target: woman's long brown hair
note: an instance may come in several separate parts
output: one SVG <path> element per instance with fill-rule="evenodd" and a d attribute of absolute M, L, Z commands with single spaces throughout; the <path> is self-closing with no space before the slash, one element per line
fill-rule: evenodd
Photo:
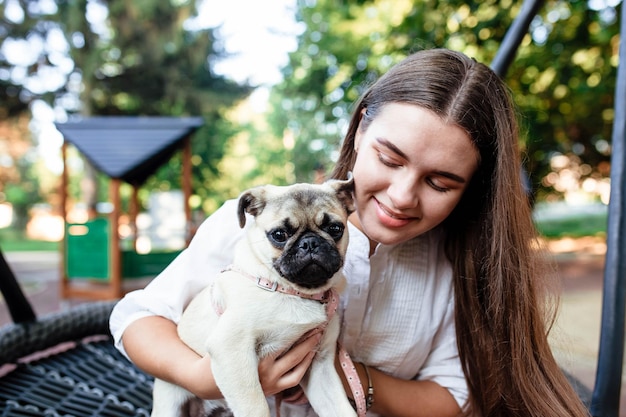
<path fill-rule="evenodd" d="M 465 412 L 485 417 L 500 416 L 587 416 L 588 412 L 561 371 L 552 354 L 547 337 L 556 310 L 548 308 L 545 289 L 553 271 L 539 247 L 527 194 L 522 184 L 517 117 L 510 93 L 498 76 L 486 66 L 459 53 L 443 49 L 418 51 L 394 67 L 369 88 L 357 104 L 332 178 L 346 178 L 355 161 L 354 141 L 357 129 L 365 130 L 385 104 L 393 102 L 414 104 L 433 111 L 446 123 L 457 125 L 466 131 L 480 155 L 480 164 L 459 204 L 443 224 L 446 230 L 446 251 L 454 270 L 456 330 L 459 353 L 471 395 Z"/>

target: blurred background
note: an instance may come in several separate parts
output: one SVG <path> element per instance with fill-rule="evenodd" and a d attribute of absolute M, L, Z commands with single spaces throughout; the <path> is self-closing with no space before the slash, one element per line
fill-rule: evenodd
<path fill-rule="evenodd" d="M 192 194 L 189 200 L 196 225 L 225 201 L 251 186 L 269 182 L 278 184 L 321 180 L 333 166 L 354 103 L 367 86 L 407 54 L 424 48 L 445 47 L 464 52 L 489 66 L 523 2 L 510 0 L 466 1 L 409 0 L 0 0 L 0 245 L 38 314 L 59 310 L 59 251 L 65 225 L 61 213 L 62 136 L 54 124 L 91 116 L 200 116 L 205 123 L 192 137 Z M 563 282 L 561 313 L 551 337 L 558 359 L 590 388 L 593 384 L 599 334 L 602 276 L 604 263 L 614 98 L 618 60 L 620 0 L 547 0 L 531 25 L 505 78 L 519 109 L 524 166 L 536 223 L 558 263 Z M 108 193 L 109 178 L 94 168 L 79 151 L 69 145 L 67 159 L 69 178 L 68 222 L 82 223 L 94 212 L 105 215 L 113 210 Z M 160 208 L 181 206 L 181 155 L 177 154 L 139 189 L 138 229 L 151 230 Z M 187 226 L 179 208 L 159 218 L 160 223 L 171 223 L 168 234 Z M 121 204 L 127 210 L 133 197 L 132 186 L 122 183 Z M 119 234 L 124 237 L 128 224 L 121 220 Z M 10 320 L 2 307 L 0 325 Z"/>
<path fill-rule="evenodd" d="M 53 125 L 79 116 L 126 115 L 201 116 L 205 125 L 192 137 L 193 193 L 190 203 L 198 221 L 244 189 L 260 183 L 285 183 L 317 180 L 332 167 L 353 103 L 369 83 L 410 52 L 425 48 L 446 47 L 459 50 L 489 65 L 512 21 L 518 13 L 522 1 L 348 0 L 232 0 L 178 0 L 106 1 L 0 0 L 0 237 L 4 251 L 31 245 L 54 248 L 64 230 L 58 213 L 62 136 Z M 614 90 L 618 53 L 618 0 L 582 0 L 578 1 L 545 1 L 505 78 L 519 107 L 525 163 L 540 229 L 547 237 L 596 235 L 605 231 L 608 198 Z M 107 177 L 93 169 L 80 153 L 70 146 L 67 163 L 70 168 L 70 221 L 83 221 L 89 208 L 107 212 Z M 140 204 L 147 211 L 152 194 L 180 190 L 180 155 L 159 170 L 140 191 Z M 122 204 L 132 194 L 122 188 Z"/>

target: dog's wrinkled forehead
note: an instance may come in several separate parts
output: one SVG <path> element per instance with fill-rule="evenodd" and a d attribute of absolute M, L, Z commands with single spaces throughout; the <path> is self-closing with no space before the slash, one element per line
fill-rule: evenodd
<path fill-rule="evenodd" d="M 272 215 L 276 221 L 288 221 L 291 226 L 296 228 L 311 227 L 315 228 L 320 226 L 331 219 L 335 221 L 345 221 L 345 211 L 342 206 L 334 194 L 320 189 L 305 188 L 303 189 L 296 189 L 285 192 L 274 194 L 270 193 L 266 202 L 267 208 L 272 208 L 267 212 L 273 212 Z"/>
<path fill-rule="evenodd" d="M 330 180 L 322 184 L 308 184 L 304 183 L 287 186 L 280 186 L 268 185 L 256 187 L 242 193 L 239 199 L 238 210 L 239 224 L 243 228 L 246 222 L 246 213 L 253 216 L 262 223 L 271 223 L 279 219 L 289 219 L 292 227 L 297 228 L 307 225 L 311 227 L 320 226 L 329 221 L 340 221 L 345 224 L 347 217 L 354 209 L 352 195 L 353 179 L 344 180 Z"/>

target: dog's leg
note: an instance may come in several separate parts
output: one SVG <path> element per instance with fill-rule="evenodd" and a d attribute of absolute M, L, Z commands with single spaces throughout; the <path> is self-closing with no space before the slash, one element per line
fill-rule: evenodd
<path fill-rule="evenodd" d="M 155 379 L 153 391 L 153 407 L 151 417 L 187 417 L 187 416 L 184 410 L 187 403 L 195 397 L 192 394 L 183 388 L 159 379 Z"/>
<path fill-rule="evenodd" d="M 228 309 L 220 319 L 218 325 L 206 344 L 207 350 L 211 358 L 211 366 L 215 380 L 228 405 L 235 417 L 270 417 L 270 410 L 259 380 L 258 371 L 258 361 L 256 350 L 257 340 L 253 333 L 233 324 L 234 322 L 241 323 L 241 318 L 230 317 Z"/>
<path fill-rule="evenodd" d="M 315 357 L 307 374 L 301 384 L 306 395 L 311 405 L 317 414 L 321 417 L 356 417 L 356 413 L 350 404 L 340 378 L 336 371 L 334 364 L 335 360 L 337 338 L 339 331 L 339 322 L 335 315 L 329 324 L 325 332 L 318 352 Z"/>

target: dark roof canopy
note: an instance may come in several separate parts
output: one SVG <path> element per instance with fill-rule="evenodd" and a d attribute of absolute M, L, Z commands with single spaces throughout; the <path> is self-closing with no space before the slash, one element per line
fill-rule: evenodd
<path fill-rule="evenodd" d="M 161 166 L 167 162 L 182 145 L 184 139 L 202 126 L 203 120 L 199 117 L 156 117 L 103 116 L 77 119 L 69 122 L 56 124 L 57 129 L 63 134 L 65 140 L 74 145 L 99 170 L 112 178 L 123 180 L 134 185 L 141 185 Z"/>

